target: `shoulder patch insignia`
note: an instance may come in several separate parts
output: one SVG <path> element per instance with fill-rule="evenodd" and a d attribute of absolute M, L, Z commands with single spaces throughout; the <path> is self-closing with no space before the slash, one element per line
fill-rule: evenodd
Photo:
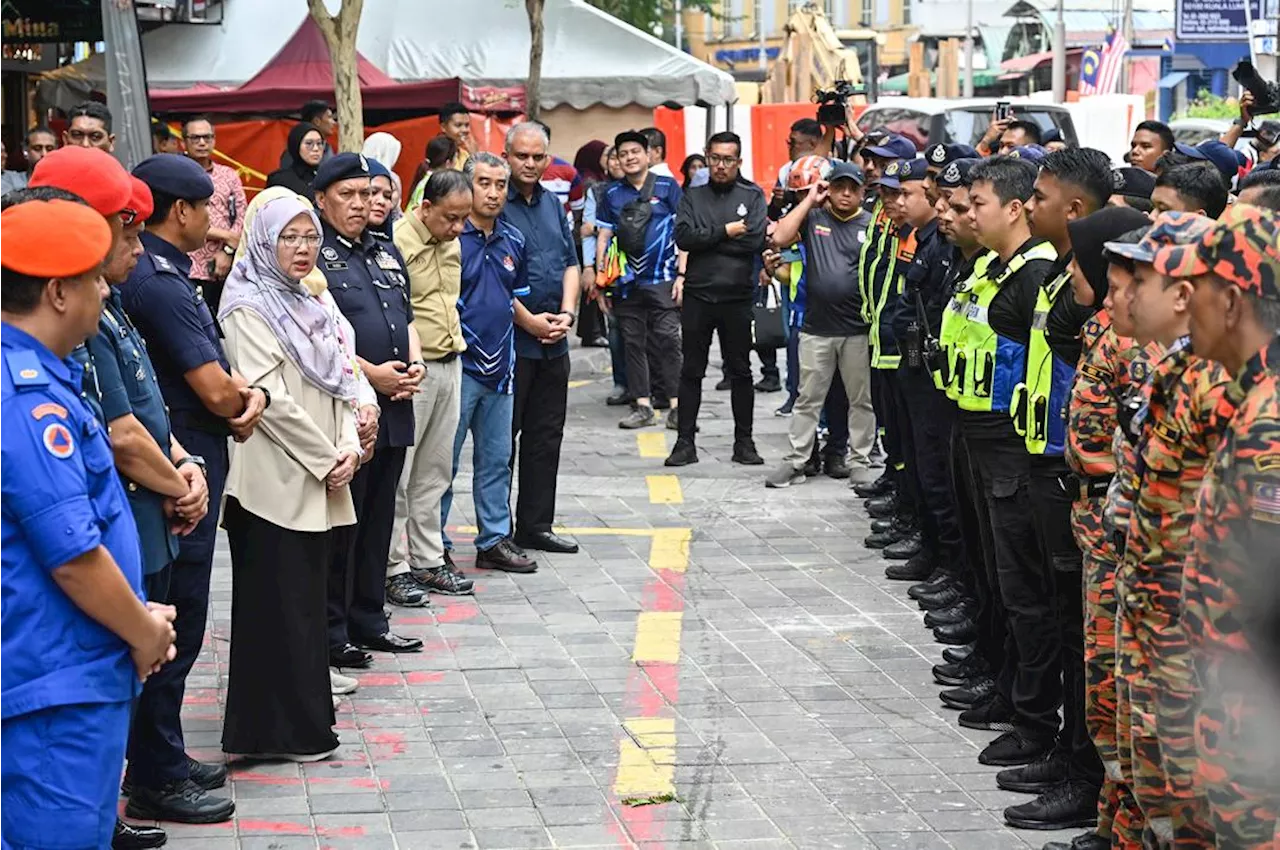
<path fill-rule="evenodd" d="M 53 416 L 65 419 L 68 415 L 67 409 L 62 405 L 52 402 L 44 402 L 33 408 L 31 412 L 33 418 L 39 420 L 47 416 Z"/>
<path fill-rule="evenodd" d="M 1254 462 L 1255 468 L 1260 472 L 1270 472 L 1280 470 L 1280 453 L 1276 452 L 1271 452 L 1254 456 Z"/>
<path fill-rule="evenodd" d="M 74 453 L 75 445 L 71 433 L 65 425 L 58 423 L 54 423 L 47 426 L 43 433 L 42 440 L 45 448 L 48 453 L 58 459 L 67 459 Z"/>
<path fill-rule="evenodd" d="M 1098 382 L 1104 382 L 1108 379 L 1106 373 L 1099 368 L 1090 364 L 1084 363 L 1079 367 L 1079 371 L 1091 380 Z"/>
<path fill-rule="evenodd" d="M 1251 514 L 1252 518 L 1256 520 L 1271 523 L 1280 523 L 1280 486 L 1272 484 L 1258 482 L 1253 485 L 1250 502 Z"/>
<path fill-rule="evenodd" d="M 37 354 L 32 350 L 19 350 L 11 353 L 7 359 L 8 369 L 16 388 L 48 385 L 49 377 L 41 365 Z"/>

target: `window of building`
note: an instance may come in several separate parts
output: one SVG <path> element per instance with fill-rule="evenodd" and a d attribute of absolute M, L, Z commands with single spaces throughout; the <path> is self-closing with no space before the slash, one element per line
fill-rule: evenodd
<path fill-rule="evenodd" d="M 912 21 L 912 0 L 902 0 L 902 25 L 910 25 Z"/>
<path fill-rule="evenodd" d="M 723 23 L 725 37 L 730 38 L 742 38 L 745 33 L 745 5 L 744 0 L 728 0 L 723 5 L 725 12 L 725 19 Z"/>
<path fill-rule="evenodd" d="M 870 27 L 873 25 L 874 7 L 874 0 L 861 0 L 861 5 L 860 24 L 864 27 Z"/>
<path fill-rule="evenodd" d="M 777 19 L 777 0 L 756 0 L 757 36 L 761 31 L 767 36 L 775 35 L 778 30 Z"/>

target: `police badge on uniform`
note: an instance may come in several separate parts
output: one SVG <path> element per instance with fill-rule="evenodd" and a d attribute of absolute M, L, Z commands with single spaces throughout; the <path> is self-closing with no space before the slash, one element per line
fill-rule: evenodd
<path fill-rule="evenodd" d="M 892 176 L 899 173 L 899 161 L 895 161 L 890 163 L 885 170 L 885 174 L 888 176 Z"/>
<path fill-rule="evenodd" d="M 736 214 L 740 217 L 745 217 L 748 211 L 746 205 L 740 202 L 736 210 Z"/>
<path fill-rule="evenodd" d="M 955 162 L 951 162 L 946 168 L 943 173 L 943 179 L 949 183 L 959 183 L 960 179 L 960 172 L 958 164 Z"/>
<path fill-rule="evenodd" d="M 321 253 L 325 260 L 334 261 L 338 259 L 338 254 L 334 248 L 327 246 L 322 249 Z"/>

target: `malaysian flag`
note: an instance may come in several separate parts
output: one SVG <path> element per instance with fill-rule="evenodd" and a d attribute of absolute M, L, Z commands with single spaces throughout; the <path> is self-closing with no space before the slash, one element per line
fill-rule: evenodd
<path fill-rule="evenodd" d="M 1113 93 L 1118 82 L 1125 57 L 1130 46 L 1122 33 L 1109 26 L 1105 44 L 1100 48 L 1090 48 L 1085 51 L 1082 57 L 1079 89 L 1082 94 L 1088 95 Z"/>

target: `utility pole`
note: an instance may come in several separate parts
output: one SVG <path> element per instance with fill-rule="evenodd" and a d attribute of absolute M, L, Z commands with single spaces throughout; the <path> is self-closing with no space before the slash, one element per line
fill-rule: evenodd
<path fill-rule="evenodd" d="M 1066 34 L 1064 16 L 1064 0 L 1057 0 L 1057 17 L 1054 29 L 1053 40 L 1052 74 L 1053 82 L 1053 98 L 1056 103 L 1064 103 L 1066 99 Z"/>
<path fill-rule="evenodd" d="M 974 6 L 974 0 L 967 0 L 966 30 L 964 47 L 965 61 L 966 66 L 963 89 L 963 97 L 968 98 L 974 98 L 974 42 L 973 33 L 974 23 L 973 18 Z"/>
<path fill-rule="evenodd" d="M 757 0 L 755 8 L 755 19 L 758 36 L 759 52 L 759 69 L 763 74 L 767 74 L 768 67 L 766 33 L 764 23 L 764 6 L 766 2 L 772 2 L 772 0 Z"/>
<path fill-rule="evenodd" d="M 683 18 L 683 0 L 675 0 L 675 42 L 677 49 L 684 51 L 683 42 L 684 29 Z"/>
<path fill-rule="evenodd" d="M 1120 93 L 1128 93 L 1130 89 L 1130 78 L 1131 70 L 1130 59 L 1134 35 L 1133 22 L 1133 0 L 1124 0 L 1121 31 L 1126 41 L 1130 46 L 1130 52 L 1123 58 L 1120 81 Z M 1246 14 L 1249 8 L 1249 0 L 1245 0 Z"/>

